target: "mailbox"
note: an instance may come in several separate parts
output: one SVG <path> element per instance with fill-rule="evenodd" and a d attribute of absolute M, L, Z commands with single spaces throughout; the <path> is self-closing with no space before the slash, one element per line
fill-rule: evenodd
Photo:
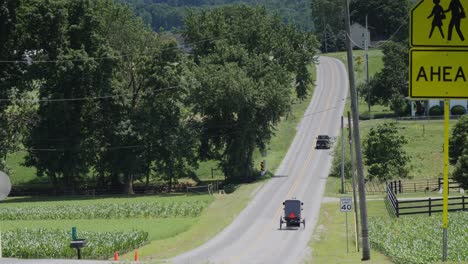
<path fill-rule="evenodd" d="M 70 244 L 70 248 L 75 248 L 77 249 L 78 259 L 81 259 L 81 248 L 86 246 L 87 242 L 85 239 L 74 239 L 76 240 L 72 240 Z"/>

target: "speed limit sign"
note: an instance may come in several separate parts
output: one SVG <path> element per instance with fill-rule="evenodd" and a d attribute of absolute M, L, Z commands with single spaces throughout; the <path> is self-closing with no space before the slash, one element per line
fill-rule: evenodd
<path fill-rule="evenodd" d="M 350 197 L 340 197 L 340 211 L 343 212 L 348 212 L 352 211 L 352 198 Z"/>

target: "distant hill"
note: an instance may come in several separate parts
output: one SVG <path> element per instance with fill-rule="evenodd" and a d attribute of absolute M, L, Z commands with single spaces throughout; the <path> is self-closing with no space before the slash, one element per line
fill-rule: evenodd
<path fill-rule="evenodd" d="M 117 2 L 128 4 L 135 12 L 139 16 L 143 19 L 146 24 L 151 26 L 155 31 L 166 30 L 171 30 L 183 27 L 183 19 L 184 15 L 188 9 L 194 9 L 209 8 L 223 5 L 234 4 L 263 5 L 272 13 L 278 13 L 286 23 L 294 23 L 298 28 L 309 31 L 313 30 L 313 25 L 311 17 L 310 0 L 114 0 Z"/>

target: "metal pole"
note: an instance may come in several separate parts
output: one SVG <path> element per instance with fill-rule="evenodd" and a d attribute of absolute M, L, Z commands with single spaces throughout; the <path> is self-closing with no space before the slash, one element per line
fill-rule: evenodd
<path fill-rule="evenodd" d="M 355 85 L 353 63 L 352 46 L 350 36 L 350 29 L 349 6 L 348 0 L 345 0 L 345 18 L 347 55 L 348 70 L 351 101 L 351 107 L 353 116 L 354 140 L 355 144 L 356 158 L 358 177 L 358 184 L 360 208 L 363 254 L 362 259 L 363 261 L 370 260 L 370 248 L 368 228 L 368 219 L 366 202 L 365 187 L 363 168 L 362 157 L 359 123 L 359 112 L 357 100 L 357 95 Z"/>
<path fill-rule="evenodd" d="M 368 32 L 368 19 L 367 21 L 368 16 L 366 14 L 365 21 L 365 48 L 366 66 L 366 81 L 368 88 L 368 105 L 369 117 L 371 117 L 371 109 L 370 96 L 369 77 L 369 73 L 368 54 L 368 44 L 369 46 L 368 39 L 369 39 Z"/>
<path fill-rule="evenodd" d="M 341 117 L 341 136 L 342 140 L 341 144 L 342 152 L 342 156 L 341 173 L 341 193 L 343 194 L 345 193 L 344 186 L 344 168 L 345 164 L 344 139 L 344 119 L 342 115 Z"/>
<path fill-rule="evenodd" d="M 443 190 L 443 217 L 442 221 L 443 235 L 443 249 L 442 260 L 444 263 L 447 259 L 447 247 L 448 213 L 448 180 L 449 166 L 448 162 L 449 158 L 449 117 L 450 119 L 449 113 L 450 109 L 449 104 L 449 100 L 445 98 L 444 103 L 444 167 Z"/>
<path fill-rule="evenodd" d="M 355 224 L 355 237 L 356 251 L 359 252 L 359 242 L 358 238 L 359 234 L 359 229 L 358 210 L 356 192 L 355 166 L 353 152 L 352 133 L 352 129 L 351 122 L 350 113 L 348 110 L 348 123 L 349 135 L 350 153 L 350 157 L 352 166 L 352 178 L 353 196 L 354 204 Z"/>
<path fill-rule="evenodd" d="M 348 240 L 349 242 L 348 235 L 348 212 L 346 211 L 345 215 L 346 213 L 346 239 L 347 253 L 349 253 L 349 245 Z"/>

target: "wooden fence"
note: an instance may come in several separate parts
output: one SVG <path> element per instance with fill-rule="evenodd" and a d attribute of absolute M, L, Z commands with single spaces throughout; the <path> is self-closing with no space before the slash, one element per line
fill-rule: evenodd
<path fill-rule="evenodd" d="M 391 185 L 387 185 L 387 193 L 386 200 L 387 208 L 391 214 L 397 217 L 402 215 L 425 214 L 431 215 L 434 213 L 442 212 L 443 198 L 435 198 L 413 199 L 398 199 L 390 186 Z M 449 206 L 448 211 L 462 211 L 468 210 L 468 197 L 462 196 L 457 197 L 448 197 L 448 204 Z"/>
<path fill-rule="evenodd" d="M 386 189 L 389 185 L 395 194 L 401 193 L 422 192 L 432 192 L 437 191 L 442 188 L 443 182 L 443 178 L 434 178 L 430 179 L 408 180 L 400 180 L 392 181 L 385 183 L 366 181 L 366 193 L 372 194 L 376 194 L 381 193 L 381 194 L 386 193 Z M 451 179 L 449 179 L 449 190 L 456 190 L 460 188 L 459 184 Z M 346 192 L 352 192 L 352 186 L 350 182 L 346 182 Z"/>

